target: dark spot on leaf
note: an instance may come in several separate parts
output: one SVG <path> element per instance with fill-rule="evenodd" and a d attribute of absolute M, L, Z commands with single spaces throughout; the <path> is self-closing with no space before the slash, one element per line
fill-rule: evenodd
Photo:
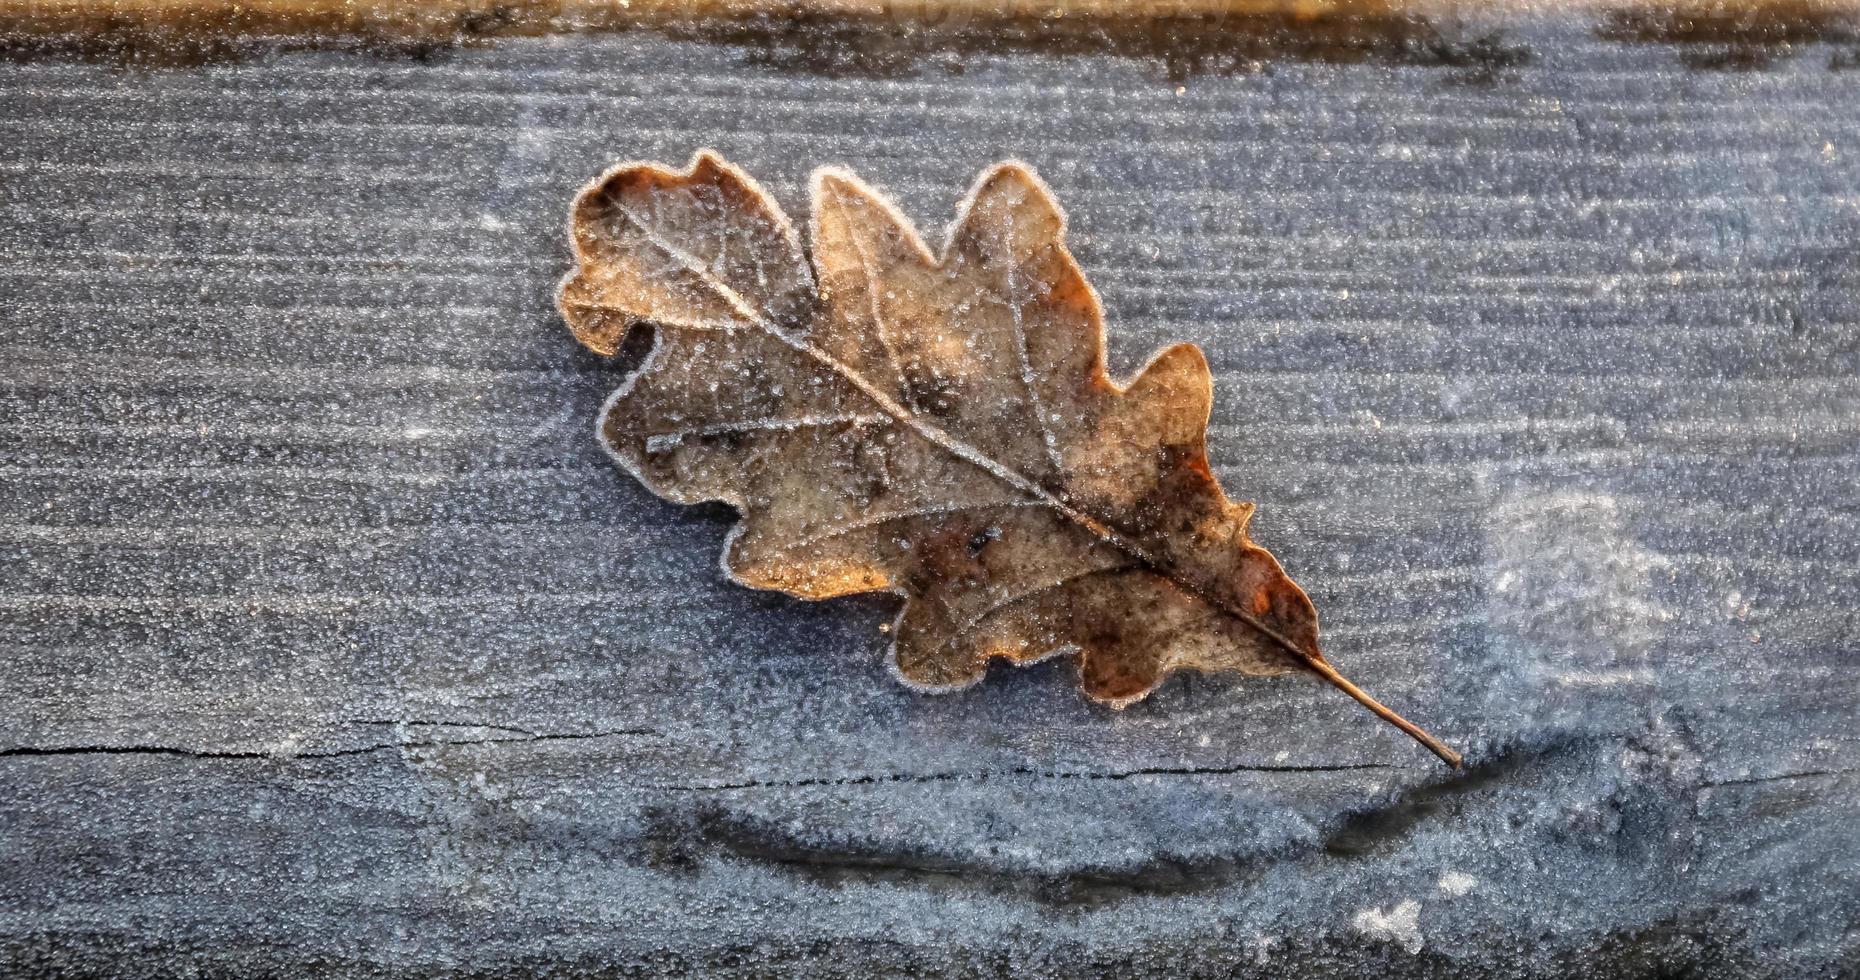
<path fill-rule="evenodd" d="M 997 526 L 991 526 L 978 531 L 970 537 L 968 544 L 968 550 L 971 556 L 979 556 L 989 543 L 999 539 L 1001 535 L 1001 529 Z"/>

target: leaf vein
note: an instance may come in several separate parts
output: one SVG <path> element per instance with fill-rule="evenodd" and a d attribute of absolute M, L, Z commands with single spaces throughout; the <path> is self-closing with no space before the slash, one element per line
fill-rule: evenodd
<path fill-rule="evenodd" d="M 848 238 L 859 259 L 874 333 L 885 351 L 887 360 L 894 374 L 900 397 L 914 409 L 919 408 L 914 402 L 911 388 L 906 379 L 902 360 L 892 340 L 883 317 L 878 291 L 878 282 L 871 255 L 857 236 L 849 233 Z M 852 224 L 841 191 L 833 187 L 831 194 L 835 207 L 849 228 Z"/>
<path fill-rule="evenodd" d="M 951 634 L 938 645 L 936 652 L 941 653 L 957 642 L 967 638 L 971 630 L 989 618 L 1010 607 L 1058 590 L 1082 580 L 1102 574 L 1129 571 L 1135 566 L 1120 564 L 1078 571 L 1009 596 L 970 617 L 954 629 Z"/>
<path fill-rule="evenodd" d="M 1031 499 L 972 504 L 955 504 L 881 513 L 854 520 L 833 529 L 806 536 L 787 545 L 790 550 L 805 547 L 881 524 L 920 517 L 935 516 L 979 510 L 1009 507 L 1043 506 L 1045 502 Z"/>
<path fill-rule="evenodd" d="M 738 433 L 766 431 L 792 431 L 807 428 L 846 424 L 857 427 L 889 423 L 894 421 L 890 416 L 876 413 L 844 413 L 833 415 L 739 420 L 650 434 L 646 437 L 645 444 L 647 452 L 663 452 L 687 439 Z"/>
<path fill-rule="evenodd" d="M 1006 291 L 1006 302 L 1010 315 L 1022 382 L 1029 399 L 1029 403 L 1040 429 L 1043 447 L 1055 474 L 1064 473 L 1064 467 L 1057 448 L 1057 438 L 1052 428 L 1048 412 L 1036 384 L 1018 295 L 1016 274 L 1017 260 L 1014 254 L 1012 223 L 1004 234 L 1003 248 L 1007 255 L 1004 271 Z"/>

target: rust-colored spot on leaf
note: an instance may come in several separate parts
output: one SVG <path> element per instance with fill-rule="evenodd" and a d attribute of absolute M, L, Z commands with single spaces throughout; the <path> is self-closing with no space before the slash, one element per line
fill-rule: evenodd
<path fill-rule="evenodd" d="M 771 198 L 737 168 L 704 151 L 682 172 L 647 163 L 618 166 L 582 192 L 574 204 L 571 231 L 579 267 L 561 286 L 559 308 L 580 341 L 603 354 L 617 349 L 634 323 L 656 326 L 652 352 L 609 402 L 600 432 L 614 458 L 655 492 L 675 502 L 727 501 L 742 513 L 724 558 L 736 582 L 814 599 L 889 588 L 906 598 L 893 633 L 892 664 L 906 684 L 939 691 L 976 683 L 993 657 L 1025 664 L 1065 650 L 1077 653 L 1085 693 L 1119 707 L 1146 696 L 1173 669 L 1273 674 L 1305 668 L 1326 678 L 1456 766 L 1458 755 L 1345 681 L 1323 658 L 1310 599 L 1245 532 L 1253 505 L 1228 500 L 1210 471 L 1203 444 L 1213 390 L 1207 362 L 1193 344 L 1164 349 L 1122 387 L 1105 374 L 1100 304 L 1064 245 L 1065 220 L 1044 184 L 1025 166 L 1004 162 L 981 175 L 941 253 L 933 254 L 895 208 L 852 175 L 826 168 L 814 176 L 810 248 Z"/>

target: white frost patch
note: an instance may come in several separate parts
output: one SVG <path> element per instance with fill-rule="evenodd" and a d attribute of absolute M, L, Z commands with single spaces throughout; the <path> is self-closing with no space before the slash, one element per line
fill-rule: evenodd
<path fill-rule="evenodd" d="M 1456 897 L 1465 895 L 1478 885 L 1478 879 L 1468 874 L 1458 871 L 1449 871 L 1441 876 L 1436 884 L 1439 890 L 1448 895 Z"/>
<path fill-rule="evenodd" d="M 1632 683 L 1649 682 L 1652 678 L 1651 672 L 1642 670 L 1614 670 L 1610 671 L 1586 671 L 1558 673 L 1553 679 L 1562 686 L 1579 687 L 1601 687 Z"/>
<path fill-rule="evenodd" d="M 1419 928 L 1419 913 L 1422 905 L 1414 899 L 1405 899 L 1388 911 L 1372 908 L 1361 910 L 1354 916 L 1353 924 L 1358 931 L 1373 938 L 1397 943 L 1410 954 L 1418 954 L 1423 947 L 1424 941 Z"/>
<path fill-rule="evenodd" d="M 1513 664 L 1537 685 L 1592 688 L 1630 683 L 1677 614 L 1661 602 L 1660 586 L 1671 571 L 1671 560 L 1642 546 L 1634 534 L 1635 514 L 1610 495 L 1551 491 L 1500 497 L 1486 517 L 1489 618 L 1513 648 Z"/>
<path fill-rule="evenodd" d="M 305 739 L 305 733 L 297 732 L 291 732 L 284 735 L 273 745 L 269 749 L 267 754 L 274 758 L 287 759 L 296 758 Z"/>

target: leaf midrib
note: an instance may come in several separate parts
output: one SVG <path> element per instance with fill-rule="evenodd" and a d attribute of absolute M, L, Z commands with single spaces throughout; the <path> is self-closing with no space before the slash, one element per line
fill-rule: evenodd
<path fill-rule="evenodd" d="M 780 327 L 747 302 L 735 289 L 712 273 L 698 258 L 661 235 L 623 203 L 609 201 L 617 213 L 640 230 L 643 236 L 723 301 L 744 320 L 843 378 L 893 418 L 943 450 L 980 468 L 1044 505 L 1048 506 L 1111 545 L 1131 555 L 1172 584 L 1210 606 L 1239 619 L 1315 669 L 1321 660 L 1257 617 L 1222 600 L 1213 591 L 1185 578 L 1180 571 L 1110 524 L 1076 508 L 1031 479 L 944 430 L 925 421 L 841 361 L 805 339 Z"/>

